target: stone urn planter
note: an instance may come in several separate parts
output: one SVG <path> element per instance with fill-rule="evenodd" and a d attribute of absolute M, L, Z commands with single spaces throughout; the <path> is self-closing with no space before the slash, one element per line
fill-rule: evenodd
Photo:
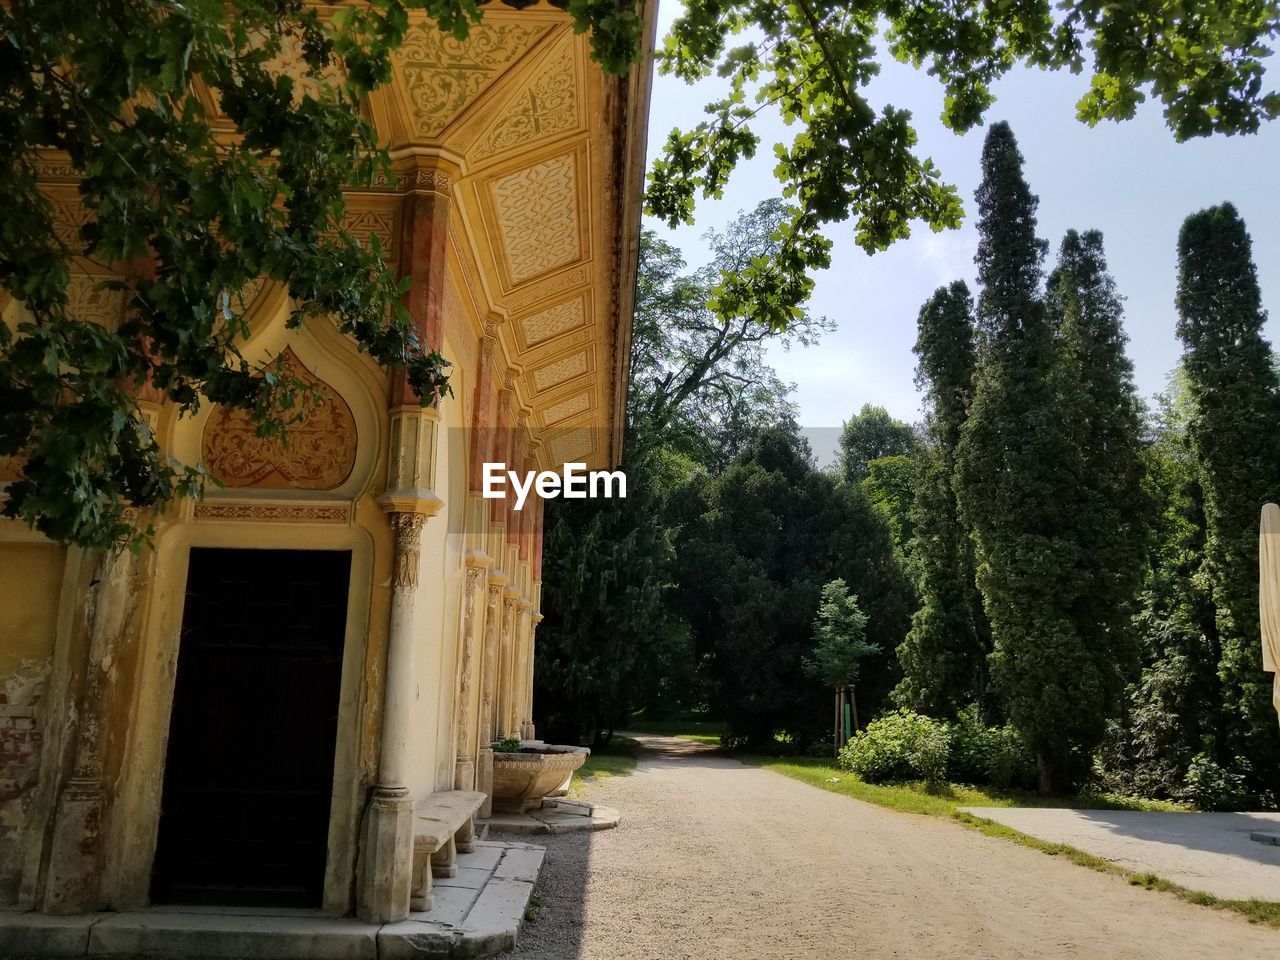
<path fill-rule="evenodd" d="M 526 812 L 539 807 L 544 797 L 550 794 L 569 779 L 573 772 L 582 766 L 590 752 L 589 748 L 549 744 L 533 741 L 525 741 L 518 752 L 493 752 L 493 806 L 496 811 L 511 812 Z"/>

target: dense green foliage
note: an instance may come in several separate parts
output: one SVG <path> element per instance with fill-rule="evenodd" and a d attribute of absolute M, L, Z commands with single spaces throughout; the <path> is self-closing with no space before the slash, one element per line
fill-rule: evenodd
<path fill-rule="evenodd" d="M 769 253 L 777 221 L 787 214 L 784 206 L 772 200 L 737 218 L 723 233 L 708 234 L 714 260 L 702 269 L 689 271 L 677 249 L 647 231 L 642 239 L 633 337 L 625 467 L 630 482 L 628 499 L 548 503 L 542 606 L 546 618 L 539 629 L 534 698 L 541 730 L 555 739 L 598 742 L 633 710 L 644 707 L 653 715 L 705 704 L 707 676 L 696 669 L 694 637 L 674 597 L 681 568 L 675 564 L 672 546 L 682 527 L 702 514 L 701 492 L 709 473 L 725 468 L 758 431 L 791 418 L 788 388 L 764 361 L 765 341 L 811 343 L 828 325 L 824 319 L 801 314 L 785 334 L 754 323 L 720 324 L 706 304 L 714 275 L 745 258 Z"/>
<path fill-rule="evenodd" d="M 1080 751 L 1101 737 L 1112 669 L 1104 651 L 1089 650 L 1070 615 L 1078 596 L 1073 576 L 1087 561 L 1071 534 L 1076 511 L 1074 489 L 1079 477 L 1066 418 L 1054 390 L 1056 339 L 1041 294 L 1042 262 L 1047 244 L 1035 235 L 1037 200 L 1022 177 L 1022 158 L 1007 124 L 991 127 L 982 154 L 983 179 L 977 194 L 980 241 L 976 259 L 981 290 L 976 307 L 980 352 L 973 400 L 957 452 L 957 489 L 965 521 L 972 528 L 978 559 L 977 579 L 992 628 L 992 676 L 1010 720 L 1035 750 L 1045 792 L 1077 776 L 1088 757 Z"/>
<path fill-rule="evenodd" d="M 811 676 L 832 688 L 855 684 L 860 674 L 862 660 L 881 651 L 864 640 L 868 617 L 859 607 L 856 595 L 850 594 L 844 581 L 837 578 L 823 586 L 816 615 L 813 622 L 814 644 L 812 654 L 803 660 L 805 670 Z"/>
<path fill-rule="evenodd" d="M 361 109 L 362 97 L 389 77 L 391 51 L 402 41 L 412 11 L 424 11 L 446 32 L 463 39 L 484 10 L 477 0 L 383 0 L 329 7 L 292 0 L 15 0 L 0 7 L 0 145 L 9 161 L 0 177 L 6 216 L 0 231 L 0 283 L 30 311 L 17 331 L 0 328 L 0 455 L 26 458 L 27 481 L 10 488 L 4 509 L 55 539 L 100 548 L 136 535 L 129 508 L 152 508 L 202 487 L 200 471 L 162 458 L 137 406 L 134 387 L 150 385 L 186 413 L 210 401 L 249 409 L 265 434 L 284 429 L 300 385 L 276 369 L 258 369 L 236 352 L 246 333 L 241 293 L 261 276 L 287 285 L 296 307 L 293 322 L 327 314 L 383 365 L 402 367 L 425 404 L 447 389 L 446 360 L 417 339 L 401 305 L 396 266 L 340 229 L 344 188 L 388 175 L 383 151 Z M 1280 96 L 1264 88 L 1262 61 L 1280 18 L 1268 0 L 1232 0 L 1210 17 L 1188 17 L 1170 0 L 1141 5 L 1071 0 L 1053 12 L 1047 0 L 1013 4 L 878 3 L 854 7 L 830 0 L 689 0 L 658 52 L 659 68 L 691 81 L 717 73 L 729 81 L 729 93 L 707 108 L 709 119 L 689 132 L 673 131 L 651 173 L 647 210 L 670 223 L 691 222 L 696 196 L 719 196 L 734 165 L 760 145 L 751 121 L 767 106 L 801 128 L 789 144 L 775 147 L 786 207 L 771 249 L 717 270 L 706 303 L 719 318 L 785 327 L 799 317 L 812 285 L 806 271 L 830 263 L 824 225 L 852 219 L 855 242 L 872 251 L 908 235 L 914 220 L 940 230 L 960 222 L 960 198 L 930 161 L 919 156 L 909 113 L 869 100 L 879 49 L 934 74 L 946 89 L 943 119 L 956 132 L 973 128 L 992 101 L 991 84 L 1019 63 L 1093 73 L 1077 112 L 1085 122 L 1127 118 L 1148 94 L 1159 100 L 1176 138 L 1249 131 L 1280 111 Z M 36 186 L 38 152 L 48 147 L 66 152 L 90 221 L 76 239 L 100 265 L 126 265 L 127 319 L 114 331 L 88 324 L 71 312 L 68 288 L 72 247 L 55 233 L 50 204 Z M 576 31 L 590 33 L 593 58 L 609 72 L 622 74 L 640 53 L 644 24 L 638 0 L 566 0 Z M 227 137 L 215 137 L 210 109 L 216 101 L 230 123 Z"/>
<path fill-rule="evenodd" d="M 1124 668 L 1135 655 L 1131 626 L 1137 592 L 1142 580 L 1152 506 L 1144 484 L 1143 409 L 1134 387 L 1132 364 L 1125 354 L 1121 300 L 1107 271 L 1101 233 L 1068 231 L 1062 242 L 1058 262 L 1048 281 L 1047 298 L 1050 320 L 1057 333 L 1058 353 L 1055 380 L 1057 403 L 1064 415 L 1076 461 L 1072 528 L 1082 566 L 1072 576 L 1079 585 L 1071 615 L 1085 645 Z"/>
<path fill-rule="evenodd" d="M 943 122 L 960 133 L 977 125 L 993 101 L 992 84 L 1020 63 L 1092 72 L 1091 84 L 1078 103 L 1078 117 L 1087 122 L 1128 118 L 1148 93 L 1162 103 L 1168 125 L 1179 139 L 1212 133 L 1249 131 L 1280 112 L 1280 97 L 1264 88 L 1262 60 L 1280 23 L 1280 13 L 1267 0 L 1234 0 L 1210 16 L 1187 16 L 1182 5 L 1164 0 L 1102 4 L 1094 0 L 1005 3 L 903 3 L 898 0 L 851 5 L 841 0 L 690 0 L 660 50 L 659 68 L 691 81 L 716 73 L 728 80 L 729 92 L 707 108 L 709 118 L 690 131 L 673 131 L 652 171 L 648 210 L 673 224 L 691 219 L 696 196 L 719 197 L 738 159 L 754 154 L 760 143 L 751 123 L 767 105 L 801 128 L 789 144 L 775 144 L 776 173 L 794 207 L 776 257 L 755 259 L 744 272 L 724 275 L 717 290 L 716 307 L 726 318 L 751 315 L 774 326 L 784 326 L 812 288 L 805 270 L 829 265 L 830 241 L 820 231 L 824 224 L 852 220 L 853 240 L 870 251 L 908 235 L 914 220 L 938 229 L 955 225 L 961 216 L 959 197 L 930 161 L 919 155 L 909 112 L 872 103 L 868 90 L 878 73 L 878 50 L 928 71 L 945 86 Z"/>
<path fill-rule="evenodd" d="M 677 542 L 679 601 L 707 667 L 713 709 L 729 723 L 729 739 L 756 747 L 770 745 L 780 733 L 801 745 L 823 738 L 829 719 L 821 685 L 805 676 L 802 665 L 814 642 L 811 626 L 824 584 L 838 576 L 856 593 L 867 619 L 865 639 L 876 653 L 861 660 L 859 704 L 874 709 L 883 699 L 892 681 L 891 651 L 901 635 L 910 612 L 911 590 L 881 516 L 859 493 L 815 469 L 806 443 L 792 431 L 780 426 L 763 432 L 722 472 L 699 486 L 696 516 L 686 524 Z"/>
<path fill-rule="evenodd" d="M 905 557 L 910 557 L 915 532 L 913 514 L 918 479 L 917 452 L 915 456 L 897 455 L 870 461 L 867 465 L 867 473 L 860 485 L 863 495 L 878 508 L 888 524 L 895 545 Z"/>
<path fill-rule="evenodd" d="M 936 783 L 945 777 L 949 747 L 949 740 L 945 725 L 941 722 L 909 711 L 900 710 L 883 714 L 853 736 L 840 752 L 838 759 L 840 766 L 856 774 L 865 781 L 872 783 L 894 780 L 923 780 Z"/>
<path fill-rule="evenodd" d="M 4 508 L 52 538 L 100 548 L 134 535 L 127 507 L 155 507 L 201 484 L 199 472 L 169 463 L 138 414 L 133 385 L 150 385 L 188 414 L 206 400 L 250 409 L 268 432 L 280 429 L 298 384 L 244 361 L 236 347 L 247 335 L 240 294 L 258 276 L 286 283 L 295 304 L 292 324 L 322 313 L 331 317 L 380 363 L 404 367 L 420 396 L 431 403 L 446 386 L 444 360 L 416 338 L 400 303 L 397 279 L 381 250 L 341 231 L 342 188 L 386 173 L 385 158 L 359 108 L 362 97 L 388 75 L 390 50 L 401 40 L 406 23 L 400 3 L 380 3 L 325 18 L 316 10 L 280 0 L 108 3 L 95 0 L 19 0 L 1 6 L 0 147 L 7 158 L 0 179 L 6 214 L 0 227 L 0 285 L 25 304 L 28 316 L 14 329 L 0 323 L 0 455 L 25 456 L 24 479 L 10 486 Z M 53 205 L 37 186 L 38 147 L 62 150 L 82 179 L 78 189 L 90 220 L 79 232 L 83 256 L 101 265 L 130 264 L 127 278 L 104 283 L 127 296 L 127 318 L 115 329 L 89 323 L 73 313 L 68 291 L 73 247 L 56 233 Z M 466 31 L 471 4 L 435 2 L 442 29 Z M 219 104 L 236 137 L 217 137 L 195 81 Z M 286 77 L 289 55 L 301 61 L 307 83 Z"/>
<path fill-rule="evenodd" d="M 768 199 L 750 211 L 742 213 L 721 232 L 709 231 L 705 236 L 712 258 L 703 266 L 690 272 L 678 249 L 647 231 L 640 246 L 632 347 L 631 382 L 628 397 L 628 425 L 640 443 L 656 437 L 700 462 L 723 468 L 757 429 L 788 419 L 792 414 L 789 389 L 763 359 L 766 345 L 772 341 L 788 347 L 810 345 L 833 326 L 828 319 L 800 309 L 784 334 L 745 319 L 724 324 L 709 306 L 720 273 L 740 271 L 754 258 L 775 256 L 778 246 L 777 230 L 790 214 L 786 204 Z"/>
<path fill-rule="evenodd" d="M 977 588 L 972 538 L 960 518 L 954 487 L 956 450 L 971 402 L 976 361 L 971 298 L 966 284 L 960 281 L 938 289 L 920 311 L 916 353 L 919 358 L 916 383 L 925 390 L 926 444 L 921 454 L 909 520 L 913 537 L 911 548 L 921 602 L 912 619 L 911 628 L 897 652 L 904 674 L 894 696 L 902 704 L 933 716 L 950 717 L 967 704 L 985 701 L 990 632 Z"/>
<path fill-rule="evenodd" d="M 1146 578 L 1139 595 L 1141 609 L 1135 619 L 1142 668 L 1126 699 L 1126 709 L 1115 719 L 1100 758 L 1103 777 L 1109 788 L 1145 796 L 1186 797 L 1186 776 L 1194 758 L 1215 743 L 1220 711 L 1217 665 L 1220 657 L 1214 612 L 1204 568 L 1205 523 L 1198 468 L 1186 437 L 1191 405 L 1183 376 L 1174 378 L 1174 389 L 1161 396 L 1150 428 L 1152 436 L 1145 452 L 1147 485 L 1152 501 L 1159 506 L 1152 528 Z"/>
<path fill-rule="evenodd" d="M 1008 727 L 986 727 L 965 716 L 954 722 L 941 721 L 910 710 L 897 710 L 880 716 L 852 738 L 840 752 L 839 764 L 868 783 L 919 780 L 934 784 L 944 779 L 971 785 L 987 785 L 1003 788 L 1028 785 L 1033 778 L 1034 768 L 1030 752 L 1015 730 Z"/>
<path fill-rule="evenodd" d="M 1179 236 L 1178 333 L 1185 347 L 1183 366 L 1192 406 L 1189 434 L 1204 496 L 1205 573 L 1214 607 L 1220 657 L 1218 661 L 1223 725 L 1218 761 L 1226 763 L 1237 757 L 1248 758 L 1257 779 L 1280 797 L 1280 735 L 1271 701 L 1271 679 L 1261 671 L 1258 606 L 1257 531 L 1261 504 L 1280 499 L 1280 447 L 1274 440 L 1280 421 L 1280 389 L 1270 347 L 1260 333 L 1265 319 L 1248 233 L 1234 208 L 1229 204 L 1199 212 L 1187 219 Z"/>
<path fill-rule="evenodd" d="M 792 420 L 789 389 L 763 360 L 767 341 L 813 342 L 829 323 L 802 313 L 785 333 L 749 322 L 722 324 L 705 303 L 718 272 L 774 250 L 776 226 L 789 212 L 778 202 L 767 202 L 709 238 L 714 260 L 700 270 L 688 271 L 676 249 L 647 233 L 641 250 L 627 438 L 628 501 L 594 501 L 585 509 L 549 504 L 543 603 L 546 619 L 540 627 L 535 699 L 542 731 L 565 737 L 596 738 L 638 707 L 651 717 L 709 705 L 727 720 L 729 740 L 772 745 L 779 734 L 799 745 L 826 735 L 825 681 L 805 674 L 805 659 L 826 660 L 813 629 L 823 586 L 840 577 L 859 598 L 866 634 L 858 646 L 860 697 L 874 710 L 896 679 L 892 656 L 911 610 L 911 590 L 883 514 L 860 491 L 818 471 Z M 626 564 L 641 566 L 652 589 L 644 589 Z M 604 531 L 627 546 L 625 552 L 600 543 Z"/>
<path fill-rule="evenodd" d="M 911 426 L 890 416 L 884 407 L 865 404 L 858 413 L 843 424 L 839 441 L 839 468 L 844 481 L 855 484 L 860 483 L 869 475 L 871 462 L 892 457 L 913 457 L 917 451 L 918 440 Z"/>
<path fill-rule="evenodd" d="M 691 671 L 685 627 L 669 613 L 665 598 L 673 549 L 667 528 L 651 519 L 662 512 L 660 464 L 641 457 L 628 460 L 629 497 L 623 499 L 553 500 L 545 505 L 543 621 L 539 627 L 535 669 L 539 725 L 544 737 L 556 742 L 600 742 L 653 692 L 660 696 L 664 685 L 687 687 Z"/>

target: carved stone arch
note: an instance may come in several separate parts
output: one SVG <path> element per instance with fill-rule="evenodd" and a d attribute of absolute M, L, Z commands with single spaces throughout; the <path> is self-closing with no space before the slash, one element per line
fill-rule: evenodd
<path fill-rule="evenodd" d="M 282 312 L 289 303 L 287 286 L 280 282 L 259 278 L 248 283 L 239 293 L 232 305 L 232 309 L 243 315 L 249 327 L 251 341 L 263 333 L 280 318 Z"/>
<path fill-rule="evenodd" d="M 268 495 L 326 496 L 353 499 L 373 489 L 378 477 L 377 465 L 388 426 L 386 408 L 388 376 L 330 321 L 310 317 L 302 328 L 290 330 L 285 326 L 292 306 L 287 297 L 275 298 L 256 307 L 249 340 L 240 351 L 252 364 L 270 364 L 280 357 L 298 378 L 317 387 L 321 397 L 328 397 L 290 428 L 288 445 L 256 437 L 246 414 L 207 404 L 194 416 L 180 420 L 170 412 L 166 418 L 169 447 L 180 463 L 202 463 L 224 486 L 208 485 L 206 500 Z"/>
<path fill-rule="evenodd" d="M 289 425 L 286 437 L 260 437 L 248 410 L 218 407 L 206 422 L 202 438 L 201 459 L 213 480 L 232 488 L 333 490 L 341 486 L 354 470 L 358 435 L 350 406 L 336 390 L 305 367 L 289 346 L 276 359 L 283 376 L 302 382 L 312 395 L 297 399 L 292 415 L 297 420 Z"/>

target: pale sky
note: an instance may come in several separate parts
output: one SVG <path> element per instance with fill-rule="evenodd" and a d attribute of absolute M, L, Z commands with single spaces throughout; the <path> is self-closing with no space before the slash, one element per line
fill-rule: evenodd
<path fill-rule="evenodd" d="M 999 84 L 987 121 L 1008 120 L 1018 140 L 1031 189 L 1039 196 L 1039 234 L 1051 242 L 1050 266 L 1067 228 L 1102 230 L 1111 271 L 1126 302 L 1126 328 L 1139 391 L 1147 397 L 1161 389 L 1181 350 L 1174 331 L 1177 233 L 1184 218 L 1194 211 L 1228 200 L 1235 204 L 1249 227 L 1265 305 L 1270 308 L 1269 337 L 1275 343 L 1280 332 L 1280 122 L 1248 137 L 1218 137 L 1176 144 L 1157 107 L 1148 103 L 1134 120 L 1090 128 L 1075 119 L 1074 103 L 1087 88 L 1088 77 L 1020 69 Z M 834 319 L 838 327 L 815 348 L 773 351 L 772 361 L 784 379 L 796 383 L 795 399 L 820 461 L 834 445 L 833 429 L 865 403 L 881 404 L 899 419 L 918 421 L 921 401 L 913 385 L 915 324 L 920 306 L 940 284 L 964 278 L 976 292 L 972 259 L 976 245 L 973 201 L 984 129 L 958 138 L 937 120 L 942 106 L 942 87 L 924 72 L 889 61 L 870 92 L 875 107 L 889 103 L 912 111 L 921 153 L 931 157 L 965 202 L 966 222 L 961 229 L 937 234 L 918 224 L 911 238 L 870 257 L 853 244 L 851 224 L 836 224 L 827 231 L 835 243 L 832 268 L 818 275 L 811 308 Z M 772 144 L 794 134 L 774 117 L 756 127 L 763 140 L 756 158 L 741 165 L 721 201 L 699 201 L 696 226 L 675 231 L 650 223 L 680 247 L 695 266 L 707 257 L 700 235 L 779 191 L 773 176 Z M 672 127 L 690 128 L 703 118 L 702 106 L 717 94 L 717 80 L 691 88 L 673 77 L 655 76 L 649 136 L 650 156 L 656 156 Z M 659 7 L 660 32 L 674 19 L 679 7 L 672 1 Z"/>

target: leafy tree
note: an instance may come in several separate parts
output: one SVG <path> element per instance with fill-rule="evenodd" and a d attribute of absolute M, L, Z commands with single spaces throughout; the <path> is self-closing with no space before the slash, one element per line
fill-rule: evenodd
<path fill-rule="evenodd" d="M 956 449 L 972 402 L 975 352 L 971 297 L 967 285 L 960 281 L 938 289 L 921 310 L 919 317 L 917 384 L 925 391 L 925 448 L 921 454 L 911 516 L 914 535 L 912 551 L 921 603 L 912 619 L 911 629 L 897 652 L 904 676 L 894 695 L 902 705 L 933 716 L 951 717 L 967 704 L 982 700 L 986 689 L 986 657 L 990 648 L 990 631 L 975 582 L 976 575 L 972 541 L 960 518 L 954 487 Z"/>
<path fill-rule="evenodd" d="M 1163 104 L 1166 121 L 1177 138 L 1250 131 L 1280 112 L 1280 97 L 1263 87 L 1263 62 L 1280 22 L 1275 6 L 1256 0 L 1229 4 L 1212 17 L 1190 16 L 1173 0 L 1101 4 L 1093 0 L 1016 3 L 861 3 L 809 0 L 780 4 L 766 0 L 689 0 L 658 54 L 659 69 L 691 81 L 715 74 L 728 79 L 729 92 L 707 108 L 709 118 L 689 131 L 673 131 L 651 172 L 648 211 L 672 224 L 690 221 L 696 196 L 719 197 L 738 159 L 753 156 L 761 141 L 751 124 L 766 107 L 801 127 L 789 144 L 776 144 L 777 175 L 795 210 L 783 227 L 777 257 L 754 260 L 745 271 L 721 276 L 715 306 L 724 317 L 753 315 L 774 326 L 785 326 L 795 306 L 805 301 L 812 285 L 805 270 L 829 266 L 830 241 L 821 232 L 822 225 L 851 219 L 854 241 L 871 252 L 907 235 L 914 220 L 939 230 L 959 223 L 960 199 L 931 161 L 919 156 L 909 112 L 872 103 L 867 90 L 879 72 L 876 56 L 883 49 L 900 61 L 927 68 L 945 87 L 944 124 L 959 133 L 973 128 L 993 101 L 992 84 L 1019 63 L 1093 74 L 1076 112 L 1086 123 L 1129 118 L 1149 93 Z"/>
<path fill-rule="evenodd" d="M 906 557 L 910 556 L 914 534 L 914 525 L 912 517 L 918 468 L 916 460 L 909 456 L 897 455 L 870 461 L 867 465 L 867 473 L 860 485 L 865 497 L 879 509 L 889 525 L 895 546 Z"/>
<path fill-rule="evenodd" d="M 1174 377 L 1173 389 L 1158 397 L 1159 407 L 1151 425 L 1152 439 L 1145 452 L 1146 482 L 1152 501 L 1160 506 L 1153 521 L 1146 579 L 1140 594 L 1141 609 L 1134 621 L 1141 641 L 1141 673 L 1127 692 L 1124 713 L 1113 721 L 1099 758 L 1105 784 L 1118 791 L 1144 796 L 1186 797 L 1187 775 L 1196 755 L 1206 752 L 1224 762 L 1219 749 L 1220 694 L 1217 670 L 1220 654 L 1214 611 L 1204 567 L 1205 521 L 1198 469 L 1188 443 L 1187 426 L 1191 411 L 1184 376 Z"/>
<path fill-rule="evenodd" d="M 677 600 L 693 631 L 700 655 L 705 659 L 715 707 L 728 723 L 731 739 L 758 747 L 768 746 L 783 732 L 798 746 L 824 736 L 827 719 L 817 706 L 815 682 L 804 674 L 803 660 L 810 652 L 811 612 L 817 608 L 823 585 L 839 577 L 862 597 L 867 620 L 866 642 L 880 652 L 864 661 L 861 677 L 866 705 L 875 709 L 895 679 L 885 652 L 900 640 L 911 606 L 910 586 L 895 554 L 885 521 L 856 488 L 847 487 L 815 469 L 806 442 L 792 430 L 778 427 L 762 432 L 726 469 L 701 485 L 702 514 L 686 523 L 677 542 Z"/>
<path fill-rule="evenodd" d="M 780 342 L 784 347 L 813 345 L 832 325 L 828 319 L 799 308 L 786 332 L 776 332 L 747 318 L 725 323 L 709 306 L 719 274 L 743 270 L 753 259 L 774 257 L 779 243 L 776 233 L 789 214 L 786 204 L 768 199 L 750 211 L 741 213 L 722 232 L 710 231 L 705 236 L 712 251 L 711 261 L 689 273 L 681 252 L 649 230 L 643 235 L 639 260 L 628 410 L 630 422 L 648 433 L 665 433 L 702 462 L 725 465 L 754 431 L 785 420 L 794 414 L 788 396 L 791 386 L 783 383 L 764 359 L 768 342 Z"/>
<path fill-rule="evenodd" d="M 864 403 L 860 411 L 843 424 L 839 442 L 840 448 L 839 461 L 841 473 L 846 482 L 859 484 L 868 474 L 871 461 L 892 457 L 913 457 L 917 451 L 918 440 L 911 426 L 890 416 L 884 407 Z"/>
<path fill-rule="evenodd" d="M 1070 611 L 1080 636 L 1105 678 L 1107 704 L 1113 703 L 1137 658 L 1131 621 L 1146 568 L 1147 542 L 1153 506 L 1144 483 L 1143 409 L 1134 387 L 1132 365 L 1123 351 L 1126 339 L 1122 326 L 1123 304 L 1107 271 L 1101 233 L 1070 230 L 1062 241 L 1058 263 L 1048 282 L 1047 307 L 1059 341 L 1056 377 L 1059 410 L 1069 431 L 1075 460 L 1071 529 L 1080 565 L 1070 575 L 1076 586 Z M 1112 676 L 1106 677 L 1106 664 L 1112 664 Z"/>
<path fill-rule="evenodd" d="M 0 283 L 28 312 L 17 330 L 0 330 L 0 385 L 7 413 L 0 422 L 0 455 L 27 458 L 27 481 L 10 488 L 5 508 L 55 539 L 98 548 L 133 536 L 128 507 L 153 508 L 201 486 L 200 474 L 164 460 L 138 412 L 134 389 L 152 389 L 187 413 L 206 400 L 249 409 L 266 434 L 281 430 L 298 385 L 273 370 L 256 370 L 236 354 L 245 333 L 240 300 L 246 286 L 261 277 L 286 283 L 297 308 L 293 321 L 328 314 L 383 365 L 402 367 L 425 404 L 447 389 L 444 360 L 415 338 L 400 303 L 394 265 L 341 230 L 342 190 L 386 173 L 386 158 L 360 108 L 366 94 L 389 77 L 391 52 L 402 40 L 411 10 L 424 10 L 446 32 L 462 39 L 482 12 L 476 0 L 377 0 L 330 9 L 290 0 L 154 0 L 125 4 L 94 0 L 13 0 L 0 8 L 6 56 L 0 66 L 0 144 L 9 160 L 0 179 L 7 217 L 0 229 Z M 1229 5 L 1214 17 L 1188 17 L 1170 0 L 1142 7 L 1071 0 L 1055 14 L 1042 2 L 996 5 L 885 2 L 858 6 L 819 0 L 780 5 L 762 0 L 689 0 L 658 54 L 660 68 L 691 81 L 719 72 L 731 87 L 697 129 L 671 133 L 646 195 L 649 212 L 673 224 L 691 221 L 695 196 L 719 196 L 733 166 L 759 144 L 750 122 L 767 104 L 804 128 L 778 154 L 777 174 L 792 205 L 776 228 L 776 251 L 721 271 L 708 304 L 725 321 L 752 317 L 779 329 L 794 321 L 812 286 L 806 271 L 830 263 L 823 225 L 853 218 L 855 241 L 871 251 L 907 235 L 914 220 L 939 230 L 959 223 L 961 203 L 931 162 L 918 156 L 909 113 L 869 101 L 878 47 L 937 76 L 946 90 L 945 122 L 958 132 L 972 128 L 992 101 L 991 84 L 1018 63 L 1094 72 L 1078 113 L 1086 122 L 1130 117 L 1148 89 L 1161 101 L 1175 137 L 1250 131 L 1280 111 L 1280 97 L 1264 89 L 1262 61 L 1280 16 L 1258 0 Z M 36 156 L 49 147 L 65 153 L 91 221 L 81 232 L 87 256 L 104 264 L 126 264 L 127 320 L 113 331 L 82 322 L 69 311 L 71 248 L 55 234 L 49 203 L 36 184 Z M 638 0 L 555 0 L 591 38 L 592 56 L 608 72 L 621 73 L 638 58 L 645 25 Z M 226 113 L 230 135 L 216 137 L 197 80 Z M 749 29 L 759 38 L 729 48 L 729 40 Z M 290 59 L 300 60 L 307 82 L 298 84 Z"/>
<path fill-rule="evenodd" d="M 663 674 L 680 676 L 689 648 L 686 627 L 670 611 L 665 594 L 670 588 L 671 537 L 667 527 L 650 519 L 661 510 L 660 485 L 652 482 L 655 463 L 629 461 L 629 497 L 615 500 L 553 501 L 546 502 L 542 610 L 535 667 L 535 703 L 544 735 L 560 742 L 601 744 L 654 687 L 661 685 Z"/>
<path fill-rule="evenodd" d="M 763 359 L 766 339 L 812 342 L 828 325 L 824 319 L 801 316 L 785 335 L 753 323 L 722 324 L 706 306 L 715 265 L 689 273 L 678 250 L 646 231 L 641 242 L 624 467 L 629 476 L 629 498 L 547 506 L 543 594 L 535 698 L 539 726 L 550 736 L 573 740 L 602 738 L 634 709 L 667 710 L 704 702 L 690 629 L 670 595 L 679 573 L 670 547 L 681 526 L 701 518 L 708 471 L 719 471 L 751 433 L 789 419 L 788 389 Z M 782 205 L 770 201 L 739 217 L 723 234 L 710 234 L 715 262 L 726 267 L 734 258 L 767 254 Z"/>
<path fill-rule="evenodd" d="M 811 656 L 805 658 L 803 662 L 805 672 L 828 687 L 837 690 L 843 687 L 854 687 L 859 679 L 862 661 L 879 653 L 880 649 L 864 640 L 868 616 L 859 608 L 857 596 L 849 593 L 846 583 L 838 578 L 823 586 L 820 601 L 813 624 L 814 645 Z"/>
<path fill-rule="evenodd" d="M 1280 797 L 1280 733 L 1270 701 L 1271 680 L 1261 669 L 1257 582 L 1257 524 L 1261 505 L 1280 498 L 1280 447 L 1274 442 L 1280 423 L 1280 391 L 1270 346 L 1261 334 L 1265 319 L 1248 233 L 1234 206 L 1226 204 L 1194 214 L 1184 222 L 1179 238 L 1178 334 L 1184 345 L 1183 364 L 1192 405 L 1189 433 L 1204 492 L 1206 577 L 1211 591 L 1222 652 L 1218 668 L 1222 689 L 1224 751 L 1228 757 L 1244 757 L 1257 771 L 1258 779 Z"/>
<path fill-rule="evenodd" d="M 1056 342 L 1041 295 L 1042 263 L 1047 244 L 1035 236 L 1037 200 L 1022 176 L 1022 158 L 1007 123 L 990 127 L 982 153 L 983 178 L 978 193 L 980 243 L 976 259 L 982 290 L 977 303 L 977 324 L 981 346 L 973 402 L 957 452 L 957 488 L 963 517 L 972 530 L 977 549 L 977 576 L 993 636 L 992 670 L 1009 718 L 1036 754 L 1042 793 L 1067 785 L 1086 768 L 1087 752 L 1103 735 L 1112 670 L 1106 651 L 1090 648 L 1071 616 L 1081 597 L 1074 573 L 1087 562 L 1071 532 L 1078 504 L 1073 492 L 1079 475 L 1068 422 L 1055 394 Z"/>

